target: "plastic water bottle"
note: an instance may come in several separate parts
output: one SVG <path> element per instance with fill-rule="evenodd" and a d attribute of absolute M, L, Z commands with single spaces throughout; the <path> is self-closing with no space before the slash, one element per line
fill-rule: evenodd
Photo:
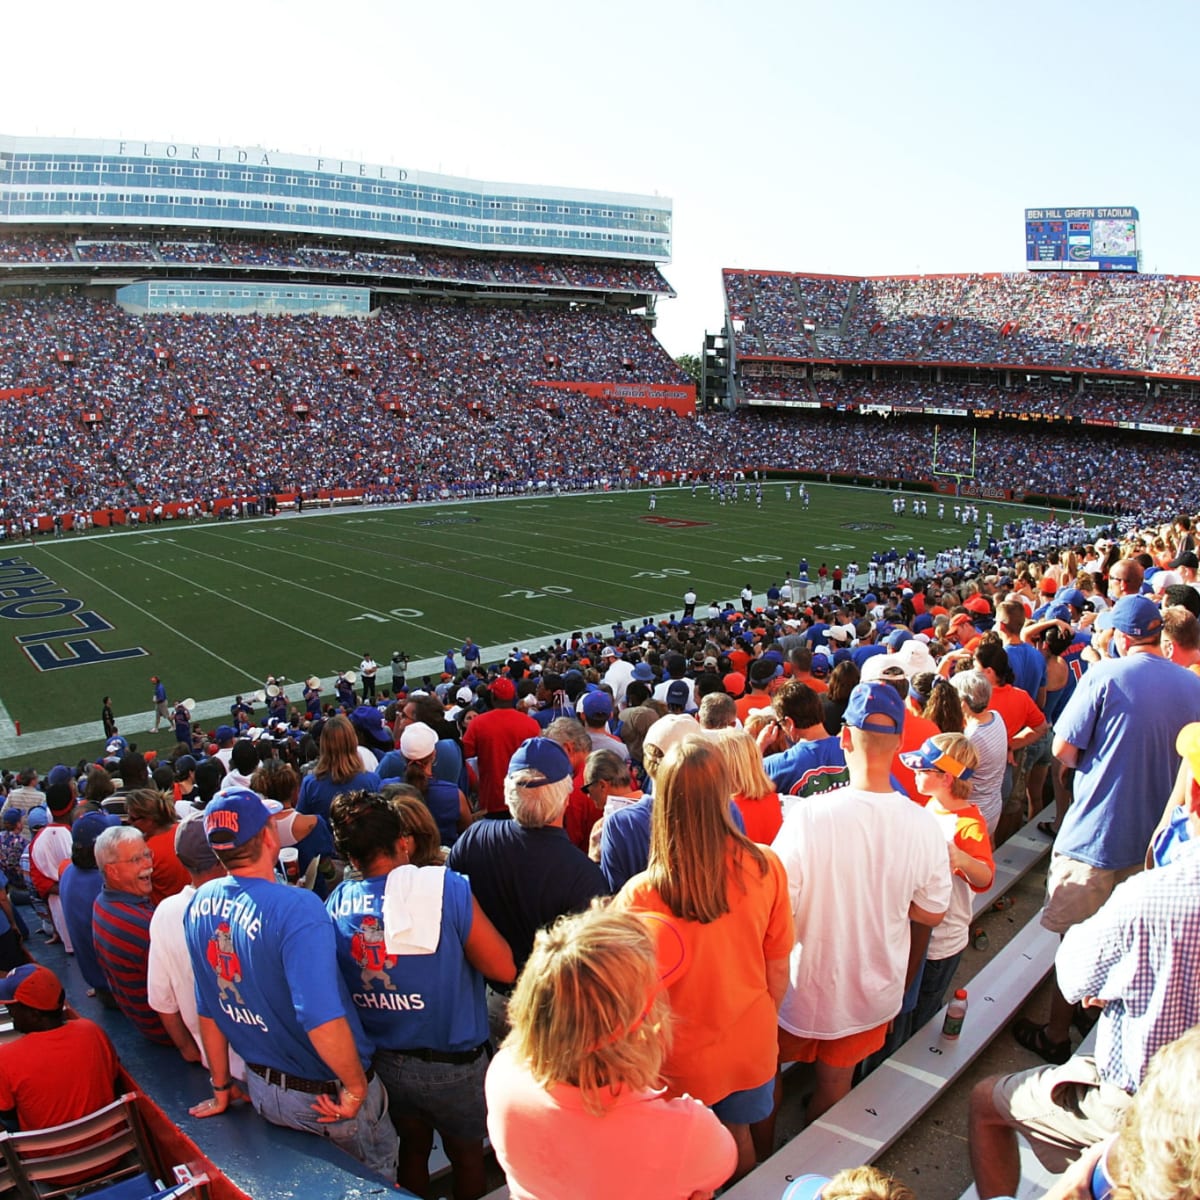
<path fill-rule="evenodd" d="M 968 994 L 966 989 L 957 989 L 948 1006 L 943 1026 L 942 1035 L 948 1039 L 956 1039 L 960 1036 L 968 1006 Z"/>

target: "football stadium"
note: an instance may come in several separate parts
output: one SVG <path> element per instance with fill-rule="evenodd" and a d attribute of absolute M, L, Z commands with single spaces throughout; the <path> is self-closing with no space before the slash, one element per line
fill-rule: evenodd
<path fill-rule="evenodd" d="M 0 134 L 0 422 L 6 455 L 0 506 L 2 832 L 0 1106 L 19 1118 L 0 1137 L 0 1188 L 25 1196 L 456 1196 L 726 1195 L 740 1200 L 864 1196 L 1038 1196 L 1074 1185 L 1110 1145 L 1109 1178 L 1130 1183 L 1172 1080 L 1196 1074 L 1200 903 L 1200 596 L 1194 439 L 1200 432 L 1200 277 L 1144 272 L 1136 207 L 1027 209 L 1024 272 L 845 275 L 728 266 L 717 281 L 724 322 L 677 362 L 656 336 L 660 306 L 670 305 L 675 209 L 662 195 L 488 181 L 338 157 L 209 144 Z M 913 1139 L 937 1125 L 956 1130 L 943 1181 L 910 1179 Z M 47 1064 L 78 1066 L 79 1087 L 46 1087 Z"/>

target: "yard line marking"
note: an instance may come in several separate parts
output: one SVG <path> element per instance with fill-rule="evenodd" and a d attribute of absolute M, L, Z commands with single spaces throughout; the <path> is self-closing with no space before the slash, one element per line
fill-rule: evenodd
<path fill-rule="evenodd" d="M 52 553 L 47 552 L 49 557 L 79 574 L 137 611 L 143 616 L 161 626 L 237 673 L 241 674 L 255 683 L 259 682 L 254 674 L 240 667 L 202 643 L 197 641 L 181 631 L 173 628 L 165 621 L 126 596 L 112 588 L 81 568 L 66 563 Z M 221 595 L 210 589 L 204 589 L 214 595 Z M 222 594 L 221 599 L 229 599 Z"/>
<path fill-rule="evenodd" d="M 451 634 L 416 622 L 410 619 L 394 617 L 389 611 L 371 607 L 358 600 L 345 598 L 300 582 L 291 577 L 288 581 L 290 587 L 311 593 L 327 600 L 334 600 L 350 606 L 357 611 L 374 613 L 384 618 L 389 622 L 395 621 L 419 629 L 436 636 L 441 640 L 456 640 Z M 372 580 L 382 583 L 386 586 L 393 586 L 395 581 L 384 575 L 380 575 L 357 568 L 347 566 L 342 573 L 365 575 Z M 238 570 L 253 572 L 274 579 L 275 577 L 272 573 L 242 562 L 237 562 Z M 309 562 L 309 556 L 277 546 L 272 546 L 269 552 L 297 557 Z M 204 551 L 194 550 L 192 554 L 226 563 L 234 561 L 230 557 L 211 554 Z M 428 589 L 413 588 L 447 601 L 457 599 L 442 593 L 433 592 Z M 216 535 L 233 542 L 244 549 L 244 544 L 239 539 L 231 538 L 226 535 Z M 352 654 L 357 653 L 328 641 L 325 643 Z M 281 621 L 279 622 L 295 632 L 306 633 Z M 490 606 L 474 605 L 487 608 L 491 611 Z M 345 546 L 344 541 L 335 544 Z M 464 600 L 460 603 L 472 603 Z M 308 634 L 311 638 L 317 635 Z"/>
<path fill-rule="evenodd" d="M 234 598 L 227 593 L 199 584 L 201 590 L 223 601 L 244 609 L 258 616 L 281 626 L 292 632 L 322 643 L 336 650 L 353 656 L 356 652 L 348 648 L 293 625 L 269 612 L 264 612 L 258 608 Z M 157 564 L 153 564 L 156 570 L 179 579 L 186 579 L 186 577 Z M 135 557 L 119 549 L 115 549 L 115 553 L 122 555 L 124 557 L 133 558 Z M 256 676 L 249 672 L 242 672 L 257 683 L 261 682 Z M 227 665 L 233 666 L 214 652 L 207 651 Z M 194 551 L 192 553 L 214 558 L 219 556 L 206 555 L 201 551 Z M 194 645 L 200 645 L 184 635 L 179 634 Z M 153 618 L 165 627 L 171 628 L 158 618 Z M 141 612 L 146 612 L 138 606 L 134 605 Z M 86 578 L 86 572 L 79 572 L 84 574 Z M 311 591 L 315 589 L 303 589 Z M 243 568 L 252 570 L 253 568 Z"/>

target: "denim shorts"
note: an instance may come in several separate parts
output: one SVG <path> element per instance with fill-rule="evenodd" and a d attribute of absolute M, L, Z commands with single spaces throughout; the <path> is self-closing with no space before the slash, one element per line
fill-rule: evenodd
<path fill-rule="evenodd" d="M 765 1083 L 757 1087 L 733 1092 L 709 1107 L 723 1124 L 751 1124 L 762 1120 L 769 1116 L 774 1106 L 775 1078 L 773 1074 Z"/>
<path fill-rule="evenodd" d="M 390 1181 L 395 1179 L 398 1145 L 395 1131 L 388 1117 L 388 1096 L 379 1078 L 372 1078 L 361 1107 L 354 1117 L 331 1122 L 321 1122 L 311 1106 L 318 1098 L 314 1095 L 269 1084 L 258 1074 L 247 1070 L 246 1083 L 252 1106 L 258 1114 L 271 1123 L 316 1134 L 327 1139 Z"/>
<path fill-rule="evenodd" d="M 378 1049 L 372 1064 L 388 1092 L 390 1111 L 394 1120 L 403 1117 L 420 1119 L 435 1129 L 439 1134 L 464 1140 L 481 1140 L 486 1134 L 486 1108 L 484 1096 L 484 1080 L 490 1060 L 489 1053 L 481 1053 L 475 1061 L 463 1064 L 429 1062 L 391 1050 Z"/>
<path fill-rule="evenodd" d="M 1054 760 L 1052 749 L 1054 734 L 1052 727 L 1048 727 L 1046 733 L 1038 740 L 1026 748 L 1026 765 L 1031 770 L 1040 766 L 1050 766 Z"/>

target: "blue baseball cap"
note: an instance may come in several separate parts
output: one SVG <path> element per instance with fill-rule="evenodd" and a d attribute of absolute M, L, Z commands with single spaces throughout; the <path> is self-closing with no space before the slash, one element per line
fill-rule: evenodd
<path fill-rule="evenodd" d="M 58 764 L 52 768 L 46 780 L 46 787 L 52 787 L 61 784 L 67 784 L 74 780 L 74 772 L 68 767 L 62 764 Z"/>
<path fill-rule="evenodd" d="M 636 664 L 633 670 L 631 678 L 635 681 L 644 682 L 652 682 L 655 678 L 653 670 L 649 664 L 643 661 Z"/>
<path fill-rule="evenodd" d="M 1149 598 L 1140 595 L 1123 597 L 1111 609 L 1111 627 L 1134 638 L 1150 637 L 1162 628 L 1162 617 L 1159 608 Z"/>
<path fill-rule="evenodd" d="M 582 706 L 584 715 L 589 717 L 604 716 L 611 716 L 613 709 L 612 697 L 603 691 L 588 692 L 583 699 Z"/>
<path fill-rule="evenodd" d="M 937 770 L 961 780 L 968 780 L 973 776 L 974 770 L 966 766 L 940 748 L 931 736 L 922 745 L 918 750 L 899 754 L 900 760 L 907 767 L 913 770 Z"/>
<path fill-rule="evenodd" d="M 906 642 L 913 639 L 914 635 L 911 631 L 906 628 L 895 628 L 888 636 L 886 640 L 886 645 L 890 651 L 897 651 Z"/>
<path fill-rule="evenodd" d="M 512 775 L 523 770 L 532 770 L 542 773 L 545 783 L 554 783 L 570 777 L 572 773 L 570 761 L 566 753 L 558 743 L 546 737 L 532 737 L 524 741 L 513 754 L 508 765 L 508 774 Z M 539 787 L 543 785 L 543 780 L 523 785 L 530 787 Z"/>
<path fill-rule="evenodd" d="M 904 702 L 896 688 L 887 683 L 877 682 L 858 683 L 851 692 L 843 719 L 845 725 L 871 732 L 899 735 L 903 731 L 904 717 Z"/>
<path fill-rule="evenodd" d="M 378 708 L 370 705 L 364 705 L 356 708 L 350 715 L 350 720 L 355 730 L 367 738 L 375 748 L 386 752 L 393 749 L 393 738 L 391 732 L 386 726 L 383 714 Z"/>
<path fill-rule="evenodd" d="M 91 846 L 105 829 L 121 825 L 121 817 L 115 813 L 100 811 L 89 811 L 80 816 L 71 827 L 72 841 L 74 846 Z"/>
<path fill-rule="evenodd" d="M 1088 602 L 1084 593 L 1078 588 L 1070 587 L 1059 591 L 1056 597 L 1056 603 L 1068 605 L 1082 611 Z"/>
<path fill-rule="evenodd" d="M 216 849 L 229 849 L 243 845 L 263 829 L 273 814 L 282 810 L 282 805 L 277 801 L 265 799 L 256 792 L 244 787 L 234 787 L 215 795 L 205 808 L 203 816 L 205 832 L 210 846 Z"/>
<path fill-rule="evenodd" d="M 214 740 L 219 745 L 224 742 L 234 741 L 237 737 L 237 732 L 235 728 L 227 724 L 224 724 L 217 727 L 213 735 Z"/>

